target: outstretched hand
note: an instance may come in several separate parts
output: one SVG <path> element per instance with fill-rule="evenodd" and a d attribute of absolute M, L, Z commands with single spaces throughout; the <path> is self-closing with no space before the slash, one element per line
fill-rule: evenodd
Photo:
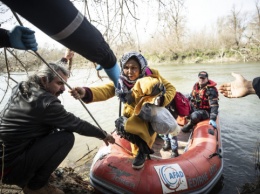
<path fill-rule="evenodd" d="M 250 90 L 252 90 L 252 82 L 245 79 L 242 75 L 238 74 L 232 72 L 232 76 L 235 77 L 235 80 L 231 82 L 220 85 L 219 89 L 220 93 L 222 93 L 225 97 L 232 98 L 236 98 L 243 97 L 249 94 L 251 94 Z"/>
<path fill-rule="evenodd" d="M 16 26 L 9 32 L 9 36 L 10 46 L 13 48 L 24 50 L 30 50 L 37 51 L 37 47 L 38 45 L 34 34 L 36 33 L 28 28 L 21 26 Z"/>
<path fill-rule="evenodd" d="M 72 96 L 76 99 L 83 99 L 81 98 L 85 97 L 86 93 L 85 89 L 81 87 L 76 87 L 71 90 L 69 90 L 69 92 L 71 95 Z"/>
<path fill-rule="evenodd" d="M 66 60 L 71 60 L 72 59 L 74 55 L 74 51 L 73 51 L 69 49 L 67 49 L 65 53 L 64 58 L 68 59 Z"/>

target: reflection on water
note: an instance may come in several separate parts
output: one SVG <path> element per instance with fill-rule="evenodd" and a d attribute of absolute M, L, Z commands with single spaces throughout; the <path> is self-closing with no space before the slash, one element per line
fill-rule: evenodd
<path fill-rule="evenodd" d="M 219 98 L 220 109 L 219 109 L 222 138 L 224 165 L 223 175 L 221 180 L 214 188 L 212 192 L 222 194 L 238 193 L 238 188 L 246 182 L 250 182 L 255 180 L 255 160 L 254 155 L 256 146 L 260 139 L 259 133 L 260 127 L 259 115 L 260 111 L 260 101 L 256 95 L 252 95 L 245 98 L 235 99 L 228 99 L 220 95 Z M 177 90 L 185 94 L 190 92 L 195 81 L 197 81 L 197 75 L 199 71 L 204 70 L 209 73 L 209 78 L 220 84 L 224 82 L 228 82 L 233 80 L 231 73 L 232 71 L 240 73 L 250 80 L 257 76 L 260 76 L 260 64 L 253 63 L 247 64 L 203 64 L 160 66 L 154 67 L 159 70 L 162 76 L 170 81 L 175 86 Z M 86 105 L 89 111 L 103 129 L 109 132 L 114 131 L 114 121 L 119 117 L 119 103 L 116 97 L 106 101 Z M 76 142 L 65 162 L 75 161 L 82 157 L 83 155 L 97 146 L 101 145 L 102 141 L 94 138 L 85 137 L 75 134 L 76 138 Z M 73 70 L 73 76 L 68 80 L 69 86 L 93 86 L 108 83 L 108 78 L 103 81 L 97 81 L 95 72 L 91 78 L 86 70 Z M 81 118 L 95 124 L 87 112 L 79 102 L 74 100 L 66 91 L 60 98 L 66 109 Z M 2 109 L 7 100 L 6 97 L 4 102 L 0 104 L 0 110 Z M 2 80 L 0 83 L 1 89 L 4 87 Z M 2 96 L 2 92 L 0 89 L 0 95 Z"/>

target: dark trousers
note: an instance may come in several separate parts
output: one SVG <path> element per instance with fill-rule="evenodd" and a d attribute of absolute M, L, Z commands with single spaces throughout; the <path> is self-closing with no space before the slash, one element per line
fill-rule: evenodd
<path fill-rule="evenodd" d="M 60 131 L 51 134 L 42 138 L 36 140 L 23 154 L 19 155 L 16 159 L 15 164 L 12 168 L 11 172 L 4 176 L 3 181 L 6 184 L 12 184 L 17 185 L 21 187 L 28 186 L 28 188 L 35 190 L 40 188 L 47 184 L 49 178 L 51 174 L 59 165 L 65 158 L 73 146 L 74 142 L 74 137 L 73 133 L 69 132 Z"/>
<path fill-rule="evenodd" d="M 198 122 L 208 119 L 210 115 L 209 114 L 206 110 L 195 110 L 197 111 L 192 112 L 190 116 L 191 122 L 191 124 L 196 125 Z"/>

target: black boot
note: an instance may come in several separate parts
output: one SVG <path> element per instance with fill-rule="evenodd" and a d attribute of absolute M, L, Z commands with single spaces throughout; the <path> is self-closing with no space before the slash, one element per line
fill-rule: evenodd
<path fill-rule="evenodd" d="M 171 149 L 171 144 L 169 140 L 168 140 L 164 141 L 164 143 L 163 150 L 166 151 Z"/>
<path fill-rule="evenodd" d="M 176 150 L 172 150 L 171 156 L 172 158 L 177 157 L 179 156 L 178 149 Z"/>
<path fill-rule="evenodd" d="M 193 128 L 193 124 L 191 122 L 187 123 L 182 129 L 182 132 L 187 133 Z"/>
<path fill-rule="evenodd" d="M 132 166 L 134 169 L 141 169 L 144 165 L 145 159 L 146 161 L 147 154 L 145 154 L 141 151 L 139 150 L 137 155 L 134 160 Z"/>

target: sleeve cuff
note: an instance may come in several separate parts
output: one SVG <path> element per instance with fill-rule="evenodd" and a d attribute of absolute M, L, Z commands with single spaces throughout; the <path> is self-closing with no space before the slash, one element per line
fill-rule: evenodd
<path fill-rule="evenodd" d="M 84 88 L 86 92 L 85 91 L 85 96 L 81 99 L 86 103 L 88 103 L 93 101 L 93 95 L 91 90 L 89 89 L 91 88 L 86 87 L 82 87 Z"/>
<path fill-rule="evenodd" d="M 63 59 L 62 57 L 60 61 L 63 63 L 67 63 L 69 61 L 67 59 L 63 57 Z"/>
<path fill-rule="evenodd" d="M 254 77 L 252 84 L 255 91 L 255 92 L 260 99 L 260 77 L 256 77 L 255 79 Z"/>
<path fill-rule="evenodd" d="M 9 37 L 8 32 L 10 31 L 0 28 L 0 48 L 3 47 L 11 47 L 10 40 L 9 42 Z"/>

